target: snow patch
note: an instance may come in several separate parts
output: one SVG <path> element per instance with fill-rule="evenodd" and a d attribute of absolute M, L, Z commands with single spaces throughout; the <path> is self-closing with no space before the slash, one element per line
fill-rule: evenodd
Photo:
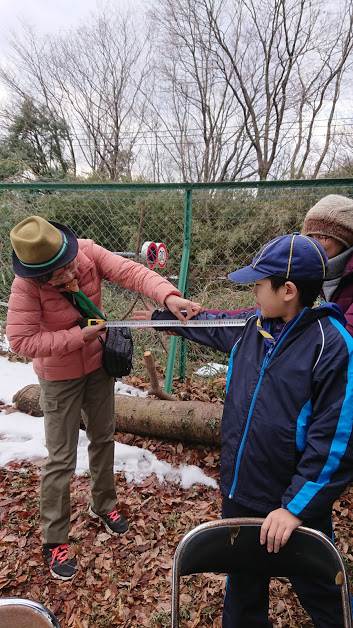
<path fill-rule="evenodd" d="M 201 484 L 214 488 L 218 488 L 215 480 L 209 477 L 198 467 L 191 465 L 182 465 L 174 468 L 170 463 L 158 459 L 156 455 L 146 449 L 115 442 L 114 472 L 123 472 L 127 481 L 138 484 L 154 473 L 160 482 L 168 481 L 179 484 L 186 489 L 195 484 Z M 0 468 L 15 460 L 36 460 L 45 458 L 48 454 L 45 445 L 44 422 L 42 417 L 35 417 L 19 412 L 15 412 L 7 415 L 0 411 Z M 7 403 L 11 403 L 13 394 L 24 386 L 38 382 L 31 363 L 10 362 L 5 358 L 0 356 L 0 398 Z M 77 453 L 76 475 L 83 475 L 89 473 L 88 456 L 88 440 L 85 432 L 80 429 Z M 119 394 L 131 394 L 145 397 L 146 393 L 118 381 Z"/>
<path fill-rule="evenodd" d="M 211 362 L 204 365 L 206 366 L 201 367 L 195 371 L 195 374 L 201 377 L 203 377 L 207 378 L 226 373 L 228 368 L 227 365 Z"/>
<path fill-rule="evenodd" d="M 115 394 L 120 394 L 124 395 L 137 397 L 146 398 L 148 394 L 147 392 L 133 386 L 126 384 L 120 380 L 117 380 L 115 384 Z"/>

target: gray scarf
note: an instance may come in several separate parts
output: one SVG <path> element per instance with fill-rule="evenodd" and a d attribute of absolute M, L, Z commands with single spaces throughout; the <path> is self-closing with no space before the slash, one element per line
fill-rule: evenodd
<path fill-rule="evenodd" d="M 338 255 L 328 260 L 328 269 L 325 280 L 323 284 L 323 290 L 325 297 L 326 301 L 330 301 L 331 297 L 337 288 L 339 284 L 343 274 L 346 264 L 348 260 L 353 254 L 353 247 L 350 247 Z"/>

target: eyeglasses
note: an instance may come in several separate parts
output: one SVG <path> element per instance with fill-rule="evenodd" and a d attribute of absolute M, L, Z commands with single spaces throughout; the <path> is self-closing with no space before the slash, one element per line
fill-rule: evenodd
<path fill-rule="evenodd" d="M 328 236 L 321 234 L 310 234 L 310 238 L 311 237 L 317 240 L 326 242 L 335 239 L 330 236 Z"/>

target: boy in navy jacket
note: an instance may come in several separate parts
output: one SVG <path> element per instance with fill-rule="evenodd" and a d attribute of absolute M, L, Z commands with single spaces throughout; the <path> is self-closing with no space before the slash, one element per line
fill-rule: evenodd
<path fill-rule="evenodd" d="M 222 517 L 250 516 L 266 518 L 261 529 L 260 543 L 266 545 L 269 552 L 277 552 L 288 540 L 292 532 L 302 523 L 332 536 L 331 513 L 332 505 L 353 477 L 353 340 L 344 327 L 344 319 L 338 307 L 332 304 L 313 307 L 325 277 L 327 258 L 321 244 L 310 238 L 295 233 L 276 238 L 263 247 L 250 265 L 230 274 L 228 279 L 240 284 L 254 284 L 257 309 L 237 314 L 246 318 L 245 327 L 181 328 L 177 332 L 186 338 L 230 353 L 225 404 L 222 421 L 221 488 L 223 498 Z M 228 579 L 223 616 L 223 628 L 268 628 L 269 579 L 239 574 Z M 293 578 L 292 583 L 302 604 L 319 628 L 338 628 L 343 625 L 340 594 L 337 587 L 320 580 Z M 196 318 L 234 317 L 234 313 L 203 313 Z M 152 315 L 153 319 L 175 318 L 169 312 L 156 310 Z M 136 313 L 136 319 L 145 315 Z"/>

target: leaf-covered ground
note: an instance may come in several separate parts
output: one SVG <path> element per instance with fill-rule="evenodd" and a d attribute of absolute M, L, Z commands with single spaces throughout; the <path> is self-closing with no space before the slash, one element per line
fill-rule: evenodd
<path fill-rule="evenodd" d="M 153 476 L 139 486 L 128 484 L 122 476 L 117 476 L 117 484 L 121 507 L 131 520 L 130 531 L 118 539 L 109 537 L 104 529 L 88 518 L 87 505 L 89 490 L 89 478 L 74 478 L 72 485 L 72 509 L 71 540 L 79 560 L 80 569 L 74 580 L 67 583 L 53 580 L 42 563 L 38 513 L 39 466 L 14 464 L 9 468 L 0 470 L 0 499 L 1 509 L 0 548 L 1 559 L 0 574 L 1 596 L 20 596 L 32 598 L 45 604 L 56 614 L 63 628 L 98 628 L 118 626 L 122 628 L 170 627 L 170 580 L 172 555 L 181 537 L 196 524 L 218 517 L 220 510 L 220 496 L 218 491 L 202 487 L 184 490 L 172 484 L 161 484 Z M 182 627 L 220 627 L 224 580 L 221 576 L 198 576 L 184 579 L 181 600 Z M 117 438 L 126 443 L 146 447 L 168 462 L 198 464 L 206 473 L 218 478 L 219 452 L 202 447 L 192 447 L 119 434 Z M 297 628 L 312 625 L 299 606 L 289 585 L 284 582 L 274 581 L 271 586 L 271 616 L 275 626 Z M 335 531 L 339 547 L 346 557 L 348 566 L 353 566 L 353 487 L 335 506 Z"/>

